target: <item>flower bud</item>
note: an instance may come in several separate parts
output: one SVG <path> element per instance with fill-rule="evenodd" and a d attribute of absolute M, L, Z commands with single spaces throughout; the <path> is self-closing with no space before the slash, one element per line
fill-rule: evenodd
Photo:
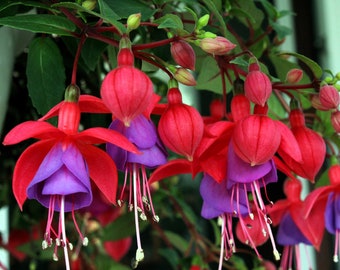
<path fill-rule="evenodd" d="M 331 114 L 331 123 L 334 129 L 337 133 L 340 133 L 340 111 L 336 111 Z"/>
<path fill-rule="evenodd" d="M 311 97 L 311 101 L 312 107 L 318 110 L 323 111 L 328 111 L 329 109 L 321 104 L 321 103 L 320 99 L 319 94 L 312 94 Z"/>
<path fill-rule="evenodd" d="M 153 94 L 153 85 L 151 80 L 145 73 L 138 69 L 128 65 L 118 66 L 118 67 L 107 74 L 102 83 L 101 90 L 101 96 L 105 105 L 109 108 L 113 115 L 115 117 L 122 121 L 127 126 L 129 126 L 132 119 L 143 112 L 149 107 Z"/>
<path fill-rule="evenodd" d="M 206 26 L 208 24 L 210 17 L 210 15 L 208 14 L 206 14 L 204 15 L 198 19 L 196 29 L 199 30 Z"/>
<path fill-rule="evenodd" d="M 329 109 L 334 109 L 338 108 L 340 102 L 340 98 L 338 90 L 333 86 L 331 85 L 325 85 L 320 88 L 319 96 L 321 104 L 325 107 Z"/>
<path fill-rule="evenodd" d="M 244 88 L 246 97 L 252 102 L 259 105 L 264 106 L 271 94 L 272 90 L 272 86 L 271 82 L 266 74 L 260 71 L 250 71 L 246 77 L 245 79 Z"/>
<path fill-rule="evenodd" d="M 192 47 L 186 42 L 182 40 L 180 40 L 171 43 L 171 54 L 173 58 L 176 63 L 184 68 L 187 68 L 191 70 L 195 70 L 195 64 L 196 58 L 195 53 Z"/>
<path fill-rule="evenodd" d="M 338 164 L 334 164 L 336 165 L 332 165 L 329 169 L 328 174 L 331 185 L 336 185 L 340 184 L 340 165 Z"/>
<path fill-rule="evenodd" d="M 173 74 L 175 79 L 180 83 L 181 83 L 188 86 L 194 86 L 196 85 L 196 81 L 194 77 L 189 71 L 184 68 L 177 68 L 174 74 Z"/>
<path fill-rule="evenodd" d="M 140 24 L 141 20 L 141 13 L 136 13 L 138 14 L 133 14 L 128 17 L 127 22 L 127 26 L 128 32 L 129 32 L 138 28 Z"/>
<path fill-rule="evenodd" d="M 289 70 L 286 76 L 286 82 L 293 84 L 297 83 L 302 79 L 303 75 L 303 71 L 300 69 L 293 69 Z"/>
<path fill-rule="evenodd" d="M 202 117 L 195 108 L 181 102 L 181 94 L 178 88 L 171 88 L 168 92 L 168 106 L 164 113 L 161 115 L 158 126 L 158 132 L 163 143 L 172 151 L 184 156 L 191 161 L 196 150 L 203 137 L 204 125 Z"/>
<path fill-rule="evenodd" d="M 98 0 L 87 0 L 83 1 L 81 5 L 82 5 L 82 7 L 88 10 L 93 10 L 95 8 L 97 1 Z"/>
<path fill-rule="evenodd" d="M 223 55 L 229 52 L 237 46 L 231 42 L 227 39 L 223 37 L 219 36 L 215 37 L 217 38 L 204 38 L 200 41 L 199 45 L 201 49 L 208 53 L 215 55 Z"/>

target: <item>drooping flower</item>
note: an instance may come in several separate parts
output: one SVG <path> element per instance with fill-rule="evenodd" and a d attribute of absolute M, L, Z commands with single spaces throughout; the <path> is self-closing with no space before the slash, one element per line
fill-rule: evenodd
<path fill-rule="evenodd" d="M 245 192 L 237 194 L 229 191 L 226 187 L 226 177 L 220 184 L 208 174 L 205 173 L 200 185 L 200 192 L 203 202 L 201 213 L 202 217 L 209 219 L 219 217 L 221 221 L 221 244 L 220 259 L 219 270 L 222 266 L 223 257 L 228 258 L 236 251 L 235 242 L 233 232 L 233 226 L 232 221 L 235 216 L 241 218 L 249 213 L 249 210 L 247 202 L 246 194 Z"/>
<path fill-rule="evenodd" d="M 18 143 L 29 138 L 41 139 L 27 148 L 19 158 L 14 170 L 13 181 L 13 191 L 16 199 L 21 209 L 27 198 L 38 200 L 43 205 L 49 208 L 49 213 L 43 245 L 44 249 L 52 244 L 52 236 L 55 237 L 56 246 L 63 245 L 67 268 L 69 267 L 67 246 L 69 245 L 65 231 L 64 212 L 72 212 L 74 218 L 74 210 L 84 207 L 90 204 L 92 200 L 92 196 L 90 184 L 90 178 L 111 204 L 116 202 L 117 172 L 114 163 L 106 153 L 98 148 L 91 145 L 108 141 L 130 151 L 139 152 L 126 138 L 119 133 L 102 128 L 93 128 L 78 132 L 80 117 L 80 109 L 78 104 L 79 88 L 72 85 L 65 91 L 65 101 L 48 113 L 49 117 L 57 112 L 59 117 L 58 128 L 44 121 L 29 121 L 22 123 L 15 127 L 6 135 L 3 144 L 9 145 Z M 60 212 L 58 230 L 51 229 L 54 211 Z M 81 234 L 75 221 L 74 223 L 80 237 L 86 245 L 87 241 Z M 57 256 L 56 249 L 54 255 L 55 260 Z"/>
<path fill-rule="evenodd" d="M 320 243 L 320 239 L 316 238 L 311 228 L 314 226 L 311 219 L 305 219 L 303 213 L 304 203 L 301 199 L 300 196 L 302 189 L 301 182 L 294 178 L 285 181 L 284 188 L 284 192 L 287 198 L 279 200 L 272 205 L 267 206 L 267 210 L 273 222 L 273 226 L 279 226 L 278 232 L 276 236 L 277 243 L 285 247 L 284 248 L 281 263 L 282 269 L 291 269 L 294 255 L 293 256 L 295 250 L 295 260 L 297 269 L 301 269 L 301 262 L 299 256 L 299 244 L 303 243 L 307 245 L 314 245 L 318 250 Z"/>
<path fill-rule="evenodd" d="M 161 139 L 168 148 L 178 154 L 185 156 L 188 160 L 192 160 L 194 153 L 198 146 L 203 136 L 204 126 L 203 119 L 197 110 L 191 106 L 182 103 L 182 97 L 178 88 L 171 88 L 168 92 L 168 106 L 164 113 L 161 116 L 158 126 L 158 131 Z"/>
<path fill-rule="evenodd" d="M 232 139 L 234 150 L 241 159 L 252 165 L 256 165 L 264 163 L 271 159 L 277 151 L 281 156 L 281 153 L 285 153 L 285 157 L 289 157 L 297 162 L 301 162 L 302 159 L 298 144 L 292 133 L 287 126 L 280 122 L 272 119 L 265 115 L 260 115 L 254 114 L 243 118 L 236 123 L 233 134 Z"/>
<path fill-rule="evenodd" d="M 117 119 L 112 122 L 109 129 L 114 130 L 122 134 L 132 143 L 136 146 L 141 154 L 133 154 L 128 152 L 109 143 L 107 145 L 107 152 L 115 162 L 119 170 L 125 173 L 124 184 L 117 204 L 121 205 L 124 201 L 124 193 L 128 187 L 130 191 L 128 206 L 129 210 L 134 212 L 135 218 L 137 245 L 136 255 L 134 259 L 134 265 L 137 266 L 139 262 L 143 260 L 144 254 L 139 233 L 139 217 L 143 220 L 147 220 L 147 215 L 146 211 L 151 211 L 152 217 L 154 221 L 158 222 L 159 218 L 156 214 L 153 205 L 151 195 L 151 189 L 148 180 L 146 169 L 154 168 L 167 162 L 167 154 L 165 149 L 158 136 L 156 128 L 152 121 L 147 119 L 142 113 L 131 120 L 130 124 L 127 128 L 121 121 Z"/>
<path fill-rule="evenodd" d="M 152 100 L 153 90 L 153 85 L 151 79 L 143 72 L 133 66 L 133 54 L 131 49 L 122 47 L 120 50 L 117 57 L 118 67 L 109 72 L 104 79 L 101 86 L 101 96 L 105 104 L 113 114 L 113 116 L 121 121 L 127 126 L 129 126 L 132 119 L 146 110 Z M 123 38 L 121 43 L 122 45 L 123 41 L 128 42 Z"/>
<path fill-rule="evenodd" d="M 293 109 L 290 113 L 291 130 L 297 142 L 301 152 L 302 161 L 298 162 L 290 156 L 283 152 L 279 152 L 280 155 L 284 160 L 286 164 L 293 172 L 302 177 L 307 179 L 312 182 L 314 182 L 315 177 L 319 171 L 324 161 L 326 153 L 326 148 L 325 143 L 322 137 L 316 132 L 306 127 L 303 112 L 299 109 Z"/>
<path fill-rule="evenodd" d="M 328 174 L 330 182 L 330 185 L 319 187 L 308 194 L 305 200 L 304 215 L 305 219 L 314 219 L 313 228 L 313 234 L 319 239 L 320 243 L 321 241 L 325 227 L 328 232 L 335 235 L 335 242 L 334 253 L 333 258 L 334 262 L 338 262 L 339 258 L 340 249 L 339 248 L 340 226 L 339 218 L 340 214 L 340 164 L 335 164 L 337 165 L 332 165 L 329 169 Z"/>
<path fill-rule="evenodd" d="M 273 255 L 277 261 L 280 257 L 279 253 L 276 247 L 272 232 L 270 227 L 271 221 L 267 213 L 260 189 L 270 183 L 273 183 L 277 181 L 277 173 L 275 165 L 272 159 L 260 165 L 252 165 L 242 160 L 234 151 L 233 144 L 231 142 L 228 149 L 227 177 L 227 187 L 235 196 L 239 196 L 244 193 L 251 193 L 253 198 L 252 205 L 253 205 L 252 210 L 256 211 L 256 214 L 260 220 L 260 224 L 264 235 L 268 233 L 273 247 Z M 253 213 L 250 213 L 252 219 Z M 248 201 L 248 209 L 250 209 L 249 205 Z"/>

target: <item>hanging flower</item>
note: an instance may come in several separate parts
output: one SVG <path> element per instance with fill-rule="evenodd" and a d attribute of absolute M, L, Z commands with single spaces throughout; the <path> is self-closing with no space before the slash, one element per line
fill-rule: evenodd
<path fill-rule="evenodd" d="M 267 184 L 277 182 L 277 172 L 273 160 L 270 160 L 262 164 L 253 166 L 248 163 L 243 161 L 234 151 L 233 144 L 230 143 L 228 151 L 227 176 L 227 189 L 231 191 L 234 196 L 238 196 L 246 192 L 252 193 L 253 202 L 252 202 L 254 211 L 260 220 L 260 225 L 265 236 L 268 232 L 273 248 L 273 253 L 276 260 L 280 258 L 279 252 L 277 250 L 270 226 L 271 220 L 268 215 L 261 194 L 260 188 L 263 187 L 265 188 Z"/>
<path fill-rule="evenodd" d="M 122 121 L 127 126 L 129 126 L 132 119 L 146 110 L 152 100 L 153 90 L 153 85 L 151 79 L 143 72 L 133 66 L 133 54 L 130 48 L 121 48 L 117 58 L 118 63 L 118 67 L 108 73 L 103 80 L 101 87 L 101 96 L 105 104 L 112 113 L 114 117 Z"/>
<path fill-rule="evenodd" d="M 126 138 L 119 133 L 102 128 L 93 128 L 78 132 L 80 113 L 78 102 L 79 88 L 71 84 L 65 92 L 65 101 L 52 112 L 47 114 L 52 115 L 57 111 L 59 117 L 58 128 L 46 122 L 40 121 L 27 121 L 13 128 L 5 137 L 3 144 L 9 145 L 18 143 L 29 138 L 41 139 L 27 148 L 19 158 L 14 170 L 13 181 L 13 191 L 16 199 L 21 209 L 26 199 L 35 199 L 50 210 L 42 247 L 46 248 L 52 244 L 52 239 L 54 235 L 56 247 L 53 256 L 57 259 L 57 247 L 61 245 L 64 249 L 66 267 L 69 267 L 67 246 L 70 245 L 66 237 L 65 228 L 65 212 L 72 212 L 75 226 L 83 243 L 87 245 L 87 239 L 81 234 L 74 217 L 74 211 L 90 204 L 92 200 L 92 196 L 90 184 L 90 177 L 110 203 L 116 203 L 117 175 L 115 164 L 105 152 L 91 145 L 108 141 L 130 151 L 139 152 Z M 59 225 L 57 230 L 52 229 L 53 216 L 55 211 L 59 211 Z"/>
<path fill-rule="evenodd" d="M 124 201 L 126 187 L 130 190 L 128 205 L 129 210 L 134 211 L 135 217 L 137 245 L 136 255 L 134 259 L 133 267 L 137 267 L 138 263 L 144 259 L 144 254 L 140 238 L 139 229 L 139 221 L 138 216 L 143 220 L 147 219 L 146 211 L 151 211 L 152 216 L 154 221 L 158 222 L 159 218 L 156 214 L 153 205 L 151 195 L 151 189 L 148 181 L 146 169 L 154 168 L 167 162 L 167 153 L 158 136 L 156 128 L 152 121 L 148 119 L 142 113 L 131 120 L 129 127 L 125 125 L 119 120 L 114 120 L 108 129 L 114 130 L 124 135 L 129 141 L 135 145 L 141 154 L 132 154 L 109 143 L 107 145 L 107 152 L 115 162 L 119 170 L 125 173 L 124 184 L 118 202 L 121 207 Z"/>
<path fill-rule="evenodd" d="M 314 245 L 318 250 L 320 242 L 320 238 L 315 240 L 313 230 L 310 228 L 314 226 L 310 219 L 305 219 L 303 213 L 304 203 L 301 199 L 300 196 L 302 189 L 301 182 L 294 178 L 286 180 L 284 184 L 284 192 L 287 198 L 279 200 L 272 205 L 267 206 L 267 210 L 273 222 L 273 226 L 279 226 L 278 232 L 276 237 L 278 244 L 284 246 L 283 254 L 281 264 L 282 269 L 288 269 L 292 268 L 293 255 L 295 250 L 295 260 L 297 269 L 300 269 L 301 263 L 299 256 L 299 244 L 303 243 L 307 245 Z"/>
<path fill-rule="evenodd" d="M 200 185 L 200 193 L 203 200 L 203 204 L 201 212 L 202 217 L 209 219 L 219 217 L 221 222 L 221 243 L 220 260 L 219 269 L 222 269 L 222 265 L 223 257 L 230 258 L 236 250 L 232 223 L 233 218 L 237 216 L 241 219 L 246 215 L 249 214 L 249 209 L 245 192 L 237 194 L 229 191 L 226 187 L 226 178 L 220 184 L 208 174 L 205 173 Z"/>
<path fill-rule="evenodd" d="M 308 194 L 305 200 L 304 215 L 305 219 L 312 219 L 315 221 L 312 225 L 314 235 L 315 235 L 321 244 L 323 234 L 325 227 L 329 233 L 334 234 L 336 239 L 335 242 L 334 253 L 333 258 L 334 262 L 338 262 L 339 258 L 339 250 L 340 225 L 339 219 L 340 213 L 339 209 L 340 199 L 340 165 L 336 164 L 331 166 L 328 172 L 329 179 L 331 185 L 319 187 Z"/>
<path fill-rule="evenodd" d="M 326 155 L 326 148 L 325 143 L 323 139 L 319 134 L 312 130 L 306 127 L 303 112 L 299 109 L 295 109 L 291 111 L 290 116 L 291 130 L 299 146 L 301 152 L 302 162 L 298 162 L 284 152 L 279 153 L 284 160 L 288 167 L 296 174 L 313 182 L 323 163 Z"/>

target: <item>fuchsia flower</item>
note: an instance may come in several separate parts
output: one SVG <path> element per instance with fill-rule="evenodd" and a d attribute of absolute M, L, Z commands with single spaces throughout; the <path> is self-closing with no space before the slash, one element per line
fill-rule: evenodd
<path fill-rule="evenodd" d="M 80 114 L 78 102 L 79 89 L 75 86 L 71 85 L 66 91 L 65 95 L 66 101 L 64 101 L 48 115 L 53 115 L 58 111 L 59 120 L 57 128 L 46 122 L 40 121 L 27 121 L 13 128 L 5 137 L 3 144 L 9 145 L 18 143 L 29 138 L 41 139 L 27 148 L 22 154 L 16 164 L 13 177 L 13 192 L 21 210 L 26 198 L 35 199 L 49 209 L 49 213 L 44 240 L 41 247 L 46 248 L 52 245 L 52 237 L 55 237 L 56 248 L 53 257 L 57 259 L 57 248 L 60 244 L 64 249 L 66 265 L 69 268 L 67 246 L 71 246 L 66 237 L 65 228 L 65 213 L 71 211 L 75 226 L 83 243 L 87 245 L 87 238 L 83 237 L 76 223 L 74 216 L 74 211 L 90 204 L 92 200 L 92 194 L 90 182 L 90 178 L 111 204 L 115 202 L 117 183 L 117 174 L 115 164 L 105 152 L 91 145 L 106 142 L 116 144 L 129 151 L 137 153 L 138 151 L 126 138 L 117 132 L 101 128 L 91 128 L 78 133 Z M 53 215 L 55 211 L 60 212 L 59 225 L 57 231 L 52 228 Z"/>
<path fill-rule="evenodd" d="M 233 123 L 225 121 L 220 121 L 208 124 L 204 128 L 203 119 L 195 109 L 185 104 L 181 103 L 181 96 L 176 93 L 174 101 L 177 105 L 173 106 L 169 105 L 169 116 L 164 119 L 163 126 L 159 122 L 159 131 L 162 142 L 171 150 L 185 157 L 186 158 L 179 158 L 169 161 L 165 164 L 158 167 L 151 175 L 149 181 L 152 183 L 173 175 L 179 174 L 190 173 L 194 179 L 198 172 L 205 172 L 212 176 L 216 181 L 221 182 L 225 177 L 227 143 L 231 138 Z M 184 112 L 183 116 L 180 112 Z"/>
<path fill-rule="evenodd" d="M 276 237 L 278 244 L 284 246 L 283 256 L 281 262 L 282 269 L 292 269 L 292 265 L 294 250 L 296 251 L 295 254 L 296 269 L 301 269 L 301 263 L 299 255 L 299 249 L 298 244 L 303 243 L 309 245 L 314 245 L 318 250 L 320 243 L 320 239 L 315 238 L 312 227 L 315 226 L 311 219 L 305 219 L 303 212 L 304 204 L 300 197 L 302 186 L 299 180 L 293 178 L 286 181 L 284 185 L 284 192 L 287 198 L 278 201 L 271 205 L 267 206 L 268 213 L 272 220 L 274 226 L 279 226 L 278 232 Z"/>
<path fill-rule="evenodd" d="M 299 145 L 288 127 L 279 121 L 274 120 L 265 115 L 260 115 L 254 114 L 243 118 L 235 124 L 232 140 L 234 150 L 241 159 L 253 165 L 263 164 L 272 158 L 276 152 L 285 154 L 285 157 L 289 157 L 297 163 L 302 161 L 301 153 L 299 149 Z M 256 109 L 258 106 L 255 106 L 255 111 Z"/>
<path fill-rule="evenodd" d="M 307 179 L 312 182 L 314 182 L 315 176 L 319 171 L 324 161 L 326 153 L 326 148 L 325 143 L 323 139 L 319 134 L 305 126 L 305 122 L 303 112 L 299 109 L 295 109 L 291 111 L 289 118 L 290 118 L 291 130 L 297 142 L 301 152 L 302 162 L 295 160 L 285 152 L 280 151 L 279 154 L 284 160 L 286 164 L 293 172 L 302 177 Z"/>
<path fill-rule="evenodd" d="M 220 264 L 220 268 L 221 270 L 223 257 L 228 258 L 236 251 L 232 222 L 233 218 L 237 216 L 241 218 L 249 213 L 246 195 L 246 193 L 234 194 L 226 189 L 226 177 L 220 184 L 208 174 L 205 173 L 200 185 L 200 193 L 203 200 L 203 204 L 201 212 L 203 218 L 210 219 L 218 217 L 222 220 L 221 229 L 221 241 Z"/>
<path fill-rule="evenodd" d="M 131 50 L 127 48 L 122 48 L 118 54 L 118 67 L 107 74 L 102 82 L 101 91 L 101 96 L 105 104 L 116 118 L 123 122 L 127 126 L 129 126 L 132 119 L 136 116 L 144 112 L 147 108 L 152 99 L 153 91 L 153 87 L 151 79 L 143 72 L 133 66 L 133 54 Z"/>
<path fill-rule="evenodd" d="M 314 222 L 312 226 L 314 236 L 318 241 L 318 247 L 320 246 L 323 235 L 324 229 L 326 228 L 328 232 L 335 235 L 335 243 L 334 254 L 333 258 L 334 262 L 338 262 L 340 250 L 339 251 L 340 223 L 340 207 L 339 209 L 340 201 L 340 165 L 336 164 L 331 166 L 328 172 L 329 179 L 331 185 L 319 187 L 310 193 L 308 195 L 305 200 L 304 215 L 304 219 L 312 219 Z"/>

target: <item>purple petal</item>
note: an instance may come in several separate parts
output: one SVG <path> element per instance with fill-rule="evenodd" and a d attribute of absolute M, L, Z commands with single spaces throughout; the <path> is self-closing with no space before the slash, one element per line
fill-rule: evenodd
<path fill-rule="evenodd" d="M 127 163 L 135 163 L 144 165 L 148 168 L 154 168 L 167 162 L 167 154 L 165 149 L 158 137 L 156 128 L 152 121 L 147 120 L 143 115 L 139 115 L 132 120 L 129 127 L 125 127 L 121 121 L 117 120 L 112 122 L 109 128 L 117 131 L 121 133 L 127 137 L 130 141 L 136 145 L 138 149 L 143 154 L 134 154 L 126 151 L 116 146 L 111 144 L 107 144 L 106 148 L 107 152 L 115 162 L 117 167 L 119 171 L 124 171 Z"/>
<path fill-rule="evenodd" d="M 44 159 L 41 164 L 32 181 L 29 186 L 40 182 L 44 180 L 54 173 L 63 166 L 62 160 L 61 158 L 63 154 L 62 147 L 61 143 L 58 143 L 54 146 L 53 146 Z"/>
<path fill-rule="evenodd" d="M 204 203 L 204 207 L 201 212 L 201 215 L 206 218 L 215 217 L 223 213 L 227 213 L 232 214 L 236 212 L 242 215 L 248 213 L 247 200 L 246 196 L 244 191 L 240 190 L 238 202 L 236 199 L 236 194 L 232 195 L 231 191 L 226 189 L 225 181 L 219 183 L 213 179 L 209 174 L 205 174 L 201 182 L 200 189 L 200 193 L 203 199 Z"/>
<path fill-rule="evenodd" d="M 335 234 L 336 230 L 340 229 L 340 197 L 339 195 L 332 192 L 329 196 L 327 202 L 325 210 L 324 219 L 325 217 L 325 226 L 328 232 L 332 234 Z"/>
<path fill-rule="evenodd" d="M 75 210 L 89 205 L 92 200 L 91 186 L 86 164 L 79 150 L 72 144 L 64 145 L 64 151 L 62 144 L 56 144 L 46 156 L 32 181 L 27 188 L 27 195 L 29 199 L 36 199 L 43 205 L 48 208 L 50 200 L 53 196 L 65 195 L 65 212 Z M 55 210 L 59 212 L 59 204 L 55 203 Z"/>
<path fill-rule="evenodd" d="M 164 153 L 162 148 L 160 148 L 156 143 L 154 146 L 148 149 L 138 149 L 143 153 L 138 155 L 132 153 L 128 153 L 128 159 L 127 157 L 128 162 L 132 163 L 136 163 L 144 165 L 148 168 L 154 168 L 167 162 L 167 157 Z"/>
<path fill-rule="evenodd" d="M 106 145 L 106 151 L 116 164 L 118 170 L 123 171 L 124 171 L 126 166 L 127 160 L 127 155 L 128 157 L 127 151 L 115 145 L 108 143 Z"/>
<path fill-rule="evenodd" d="M 126 133 L 126 137 L 139 148 L 146 149 L 144 148 L 149 148 L 156 144 L 157 136 L 157 132 L 155 126 L 152 121 L 147 120 L 143 115 L 139 115 L 132 120 L 129 128 L 127 128 Z"/>
<path fill-rule="evenodd" d="M 251 166 L 250 164 L 244 161 L 235 154 L 232 144 L 229 144 L 228 152 L 227 181 L 227 188 L 229 189 L 237 183 L 249 184 L 255 181 L 259 180 L 260 186 L 273 182 L 277 182 L 277 173 L 275 165 L 272 159 L 260 165 Z"/>
<path fill-rule="evenodd" d="M 276 238 L 277 238 L 278 245 L 279 244 L 283 246 L 290 246 L 295 245 L 300 243 L 304 243 L 310 245 L 311 245 L 310 241 L 304 236 L 292 219 L 289 213 L 286 213 L 282 218 L 279 227 Z"/>

